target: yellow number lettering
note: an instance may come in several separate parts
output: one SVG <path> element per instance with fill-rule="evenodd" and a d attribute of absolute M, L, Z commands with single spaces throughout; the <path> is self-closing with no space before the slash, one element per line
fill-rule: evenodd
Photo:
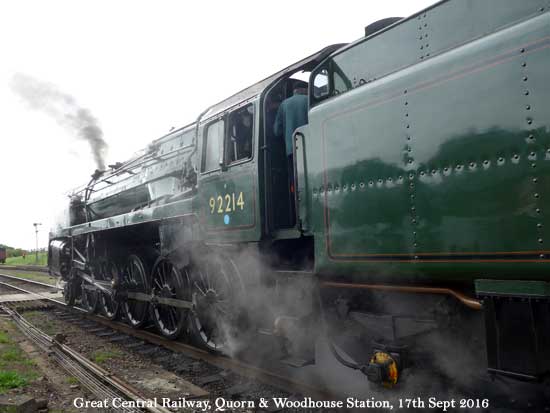
<path fill-rule="evenodd" d="M 231 203 L 231 198 L 229 194 L 227 194 L 224 196 L 225 202 L 226 200 L 226 205 L 225 212 L 231 212 L 231 206 L 230 201 Z"/>
<path fill-rule="evenodd" d="M 213 214 L 215 213 L 222 214 L 236 211 L 236 206 L 243 210 L 245 205 L 243 192 L 239 192 L 238 197 L 235 193 L 220 195 L 215 196 L 217 197 L 210 197 L 209 200 L 210 213 Z"/>
<path fill-rule="evenodd" d="M 244 209 L 244 205 L 243 192 L 240 192 L 237 201 L 237 206 L 239 206 L 242 211 Z"/>
<path fill-rule="evenodd" d="M 215 209 L 215 199 L 212 197 L 210 197 L 209 201 L 209 205 L 211 210 L 211 214 L 213 214 Z"/>

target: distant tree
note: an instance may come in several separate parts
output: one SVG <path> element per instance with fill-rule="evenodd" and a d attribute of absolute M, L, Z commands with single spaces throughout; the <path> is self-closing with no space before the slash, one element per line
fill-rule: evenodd
<path fill-rule="evenodd" d="M 6 249 L 6 256 L 9 257 L 18 257 L 23 255 L 23 253 L 29 253 L 25 250 L 20 248 L 16 248 L 12 247 L 2 244 L 0 244 L 0 247 L 2 247 Z"/>

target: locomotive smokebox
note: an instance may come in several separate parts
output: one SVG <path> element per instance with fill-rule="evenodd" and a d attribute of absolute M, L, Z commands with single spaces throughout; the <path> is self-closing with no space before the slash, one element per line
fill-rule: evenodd
<path fill-rule="evenodd" d="M 66 240 L 52 240 L 49 245 L 48 263 L 50 271 L 50 274 L 55 275 L 61 276 L 63 279 L 67 279 L 70 271 L 70 251 Z"/>

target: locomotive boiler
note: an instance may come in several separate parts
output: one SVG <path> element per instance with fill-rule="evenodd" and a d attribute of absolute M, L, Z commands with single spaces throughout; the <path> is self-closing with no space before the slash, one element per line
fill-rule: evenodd
<path fill-rule="evenodd" d="M 194 122 L 156 140 L 130 160 L 94 174 L 90 183 L 72 192 L 65 220 L 50 232 L 49 270 L 65 279 L 65 299 L 111 318 L 121 316 L 136 329 L 151 319 L 161 334 L 171 338 L 183 336 L 212 351 L 227 351 L 234 338 L 265 328 L 287 339 L 289 353 L 306 364 L 315 360 L 310 339 L 325 333 L 334 357 L 346 366 L 364 372 L 369 380 L 392 387 L 409 366 L 435 366 L 425 339 L 443 335 L 475 359 L 475 365 L 491 374 L 540 383 L 550 374 L 550 223 L 548 219 L 550 174 L 550 0 L 444 0 L 405 19 L 388 19 L 367 28 L 365 37 L 350 44 L 332 45 L 205 109 Z M 288 164 L 283 139 L 274 136 L 273 124 L 278 107 L 298 84 L 309 88 L 309 122 L 294 132 L 292 164 Z"/>

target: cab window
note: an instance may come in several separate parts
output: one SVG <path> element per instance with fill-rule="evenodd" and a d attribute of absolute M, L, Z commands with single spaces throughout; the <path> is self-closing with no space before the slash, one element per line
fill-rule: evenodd
<path fill-rule="evenodd" d="M 231 112 L 228 116 L 228 126 L 225 151 L 227 164 L 229 164 L 251 158 L 252 154 L 253 130 L 254 108 L 252 104 L 250 104 Z"/>
<path fill-rule="evenodd" d="M 313 73 L 313 87 L 310 87 L 310 101 L 312 106 L 328 98 L 345 92 L 353 88 L 353 86 L 350 80 L 334 60 L 330 60 L 321 67 L 316 69 Z"/>
<path fill-rule="evenodd" d="M 334 85 L 333 90 L 333 94 L 339 94 L 345 92 L 350 89 L 349 85 L 349 81 L 341 76 L 341 74 L 334 70 L 333 75 L 333 83 Z"/>
<path fill-rule="evenodd" d="M 203 158 L 201 170 L 202 172 L 206 172 L 218 169 L 222 154 L 221 150 L 224 136 L 224 131 L 225 123 L 224 119 L 220 119 L 213 122 L 208 125 L 205 135 L 205 140 L 203 146 Z"/>
<path fill-rule="evenodd" d="M 335 60 L 330 62 L 330 66 L 333 78 L 332 80 L 333 86 L 332 95 L 340 94 L 352 89 L 353 87 L 352 83 L 344 71 Z"/>
<path fill-rule="evenodd" d="M 328 69 L 323 69 L 315 75 L 313 83 L 313 96 L 317 99 L 321 99 L 328 96 L 329 92 L 328 87 L 329 87 L 328 82 Z"/>

